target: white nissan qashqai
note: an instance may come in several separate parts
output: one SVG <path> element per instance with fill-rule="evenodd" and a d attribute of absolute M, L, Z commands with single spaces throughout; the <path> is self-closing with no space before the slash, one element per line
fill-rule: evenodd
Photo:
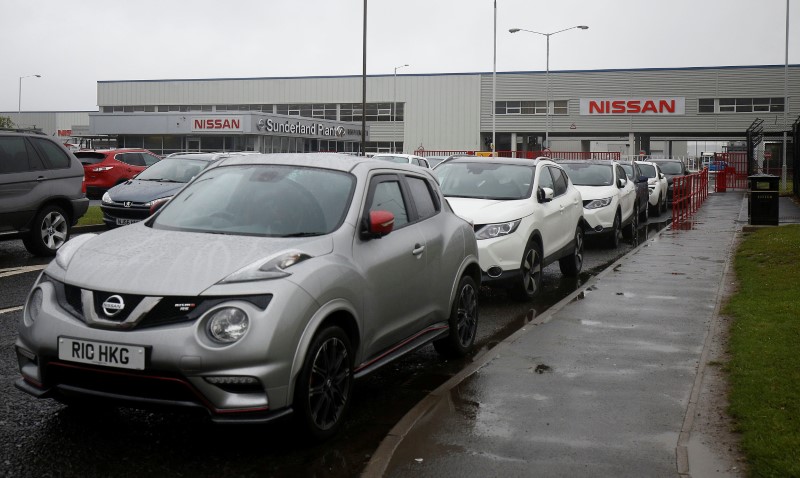
<path fill-rule="evenodd" d="M 455 213 L 472 223 L 476 234 L 483 285 L 507 288 L 516 299 L 527 300 L 537 295 L 541 288 L 542 268 L 558 260 L 562 274 L 575 277 L 581 270 L 583 259 L 583 209 L 581 196 L 562 167 L 547 158 L 529 159 L 476 157 L 459 157 L 446 160 L 433 168 L 442 191 Z"/>

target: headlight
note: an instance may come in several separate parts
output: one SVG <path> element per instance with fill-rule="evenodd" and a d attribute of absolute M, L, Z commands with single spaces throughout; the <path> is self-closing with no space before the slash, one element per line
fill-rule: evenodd
<path fill-rule="evenodd" d="M 172 196 L 166 196 L 168 197 L 164 197 L 153 200 L 146 203 L 143 205 L 149 207 L 161 202 L 164 202 L 172 198 Z"/>
<path fill-rule="evenodd" d="M 232 307 L 225 307 L 213 312 L 208 327 L 208 332 L 210 337 L 214 340 L 221 343 L 232 343 L 237 341 L 243 337 L 248 329 L 249 325 L 249 319 L 246 313 L 240 309 Z"/>
<path fill-rule="evenodd" d="M 521 218 L 520 220 L 516 220 L 502 223 L 490 224 L 484 226 L 476 232 L 476 239 L 480 240 L 483 239 L 489 239 L 499 237 L 513 233 L 518 227 L 521 222 Z"/>
<path fill-rule="evenodd" d="M 114 202 L 113 201 L 110 196 L 109 192 L 105 192 L 102 197 L 102 203 L 106 204 L 110 204 Z"/>
<path fill-rule="evenodd" d="M 608 198 L 598 199 L 593 200 L 583 207 L 586 209 L 595 209 L 605 207 L 611 204 L 612 200 L 612 196 Z"/>
<path fill-rule="evenodd" d="M 237 271 L 221 281 L 220 283 L 231 283 L 282 278 L 292 274 L 285 269 L 311 258 L 310 255 L 297 251 L 288 251 L 284 253 L 261 262 L 256 262 Z"/>

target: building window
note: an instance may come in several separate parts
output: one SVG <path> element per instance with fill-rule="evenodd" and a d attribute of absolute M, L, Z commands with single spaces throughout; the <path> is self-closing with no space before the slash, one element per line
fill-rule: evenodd
<path fill-rule="evenodd" d="M 712 98 L 700 98 L 698 101 L 698 113 L 715 113 L 715 100 Z"/>
<path fill-rule="evenodd" d="M 495 107 L 495 114 L 502 115 L 547 115 L 546 107 L 547 101 L 497 101 Z M 568 100 L 555 100 L 550 102 L 551 109 L 550 114 L 557 115 L 568 115 Z"/>
<path fill-rule="evenodd" d="M 784 112 L 784 98 L 775 97 L 769 98 L 718 98 L 718 113 L 742 113 L 765 112 Z M 703 102 L 714 101 L 711 99 L 700 99 L 702 108 Z M 699 112 L 707 112 L 701 109 Z"/>
<path fill-rule="evenodd" d="M 367 103 L 366 121 L 371 122 L 380 122 L 396 120 L 397 121 L 403 121 L 403 113 L 404 111 L 403 104 L 397 102 L 397 115 L 393 116 L 392 111 L 393 103 Z M 358 122 L 362 121 L 362 103 L 344 103 L 340 105 L 340 120 L 350 122 Z"/>

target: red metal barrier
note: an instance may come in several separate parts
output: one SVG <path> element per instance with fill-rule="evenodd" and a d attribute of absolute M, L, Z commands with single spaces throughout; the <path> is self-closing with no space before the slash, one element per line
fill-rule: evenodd
<path fill-rule="evenodd" d="M 714 158 L 714 166 L 717 170 L 715 180 L 715 192 L 724 192 L 727 190 L 747 190 L 749 186 L 747 178 L 748 174 L 747 159 L 747 152 L 729 152 L 727 153 L 715 153 Z"/>
<path fill-rule="evenodd" d="M 561 152 L 545 150 L 543 151 L 495 151 L 497 157 L 510 157 L 532 159 L 542 156 L 558 159 L 574 160 L 579 159 L 602 159 L 620 161 L 620 152 Z M 490 156 L 490 152 L 480 152 L 464 150 L 417 150 L 413 153 L 418 156 L 448 156 L 458 154 Z"/>
<path fill-rule="evenodd" d="M 703 171 L 685 176 L 678 176 L 673 178 L 672 222 L 674 227 L 680 227 L 681 223 L 689 219 L 697 211 L 708 196 L 708 169 L 704 169 Z"/>

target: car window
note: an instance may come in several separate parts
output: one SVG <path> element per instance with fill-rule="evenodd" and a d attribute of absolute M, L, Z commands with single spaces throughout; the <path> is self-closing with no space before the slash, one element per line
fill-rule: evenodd
<path fill-rule="evenodd" d="M 656 168 L 654 165 L 644 164 L 640 164 L 640 169 L 642 173 L 642 175 L 646 176 L 649 178 L 655 178 L 656 176 Z"/>
<path fill-rule="evenodd" d="M 551 190 L 555 190 L 555 186 L 550 172 L 550 168 L 546 167 L 542 167 L 539 177 L 539 188 L 550 188 Z"/>
<path fill-rule="evenodd" d="M 150 167 L 137 176 L 137 180 L 152 181 L 175 182 L 186 183 L 199 174 L 211 162 L 185 158 L 169 158 L 158 162 Z"/>
<path fill-rule="evenodd" d="M 5 173 L 14 173 L 27 171 L 32 169 L 29 164 L 27 151 L 24 138 L 22 137 L 4 136 L 0 136 L 0 174 Z"/>
<path fill-rule="evenodd" d="M 140 153 L 124 153 L 122 154 L 117 154 L 114 158 L 118 160 L 133 166 L 147 166 L 142 158 Z"/>
<path fill-rule="evenodd" d="M 426 168 L 430 168 L 430 165 L 428 161 L 424 159 L 419 159 L 419 161 L 421 166 Z"/>
<path fill-rule="evenodd" d="M 622 164 L 621 166 L 625 172 L 626 176 L 630 179 L 634 179 L 634 168 L 635 167 L 630 164 Z"/>
<path fill-rule="evenodd" d="M 451 162 L 441 163 L 435 170 L 442 193 L 447 197 L 459 197 L 489 199 L 506 200 L 522 199 L 529 196 L 535 168 L 526 165 L 510 164 L 489 161 L 487 162 Z"/>
<path fill-rule="evenodd" d="M 618 179 L 622 178 L 626 178 L 626 174 L 624 170 L 618 165 L 616 167 L 617 173 L 617 177 Z"/>
<path fill-rule="evenodd" d="M 149 167 L 156 163 L 160 161 L 161 158 L 158 157 L 154 155 L 147 153 L 140 153 L 142 158 L 144 161 L 145 165 Z"/>
<path fill-rule="evenodd" d="M 413 177 L 406 177 L 407 182 L 420 220 L 433 216 L 438 212 L 438 201 L 434 201 L 433 193 L 427 181 L 421 178 Z"/>
<path fill-rule="evenodd" d="M 613 184 L 613 174 L 612 165 L 608 164 L 596 164 L 584 162 L 578 163 L 563 163 L 562 166 L 568 171 L 569 177 L 575 185 L 584 186 L 607 186 Z"/>
<path fill-rule="evenodd" d="M 67 153 L 57 145 L 51 141 L 40 138 L 30 138 L 43 154 L 44 158 L 44 165 L 46 169 L 61 169 L 70 167 L 71 160 Z"/>
<path fill-rule="evenodd" d="M 96 164 L 103 161 L 105 159 L 106 155 L 102 153 L 90 151 L 78 151 L 73 154 L 80 160 L 83 165 L 89 165 Z"/>
<path fill-rule="evenodd" d="M 368 206 L 368 212 L 383 210 L 391 212 L 395 219 L 394 226 L 395 230 L 409 222 L 407 206 L 403 197 L 400 185 L 399 180 L 383 180 L 376 184 L 372 197 Z"/>
<path fill-rule="evenodd" d="M 562 169 L 558 168 L 551 167 L 550 169 L 554 179 L 555 188 L 554 192 L 554 196 L 559 196 L 566 193 L 568 185 L 568 178 L 566 173 Z"/>
<path fill-rule="evenodd" d="M 675 175 L 680 175 L 684 174 L 683 163 L 676 161 L 673 162 L 665 162 L 659 163 L 660 167 L 665 173 Z"/>

